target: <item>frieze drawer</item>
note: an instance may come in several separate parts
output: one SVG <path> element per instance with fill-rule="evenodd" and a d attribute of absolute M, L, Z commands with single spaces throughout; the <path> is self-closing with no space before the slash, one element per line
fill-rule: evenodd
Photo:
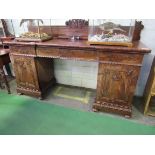
<path fill-rule="evenodd" d="M 61 57 L 68 58 L 70 58 L 80 60 L 96 61 L 98 60 L 98 57 L 96 52 L 92 50 L 82 50 L 70 49 L 72 50 L 68 49 L 60 49 Z"/>
<path fill-rule="evenodd" d="M 60 57 L 63 58 L 73 58 L 73 55 L 72 50 L 65 49 L 61 49 L 59 50 L 60 52 Z"/>
<path fill-rule="evenodd" d="M 20 54 L 21 56 L 21 54 L 26 55 L 36 55 L 35 50 L 35 46 L 10 46 L 11 52 L 13 54 L 18 54 L 16 55 Z"/>
<path fill-rule="evenodd" d="M 134 64 L 132 65 L 137 64 L 141 65 L 139 64 L 141 64 L 143 59 L 143 55 L 131 54 L 123 54 L 117 53 L 119 54 L 115 53 L 114 54 L 112 53 L 108 53 L 98 52 L 99 60 L 101 62 L 106 62 L 104 61 L 111 62 L 121 63 L 128 64 Z"/>
<path fill-rule="evenodd" d="M 56 57 L 60 57 L 60 55 L 59 48 L 37 48 L 37 56 L 44 57 L 54 57 L 52 58 Z"/>
<path fill-rule="evenodd" d="M 87 60 L 98 60 L 98 57 L 96 51 L 86 50 L 81 51 L 83 50 L 71 50 L 73 51 L 73 55 L 77 58 L 81 58 L 82 59 L 83 58 Z"/>

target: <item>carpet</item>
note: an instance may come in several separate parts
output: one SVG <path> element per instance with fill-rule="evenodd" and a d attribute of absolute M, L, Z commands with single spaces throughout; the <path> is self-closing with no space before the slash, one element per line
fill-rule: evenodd
<path fill-rule="evenodd" d="M 0 134 L 3 135 L 97 135 L 120 135 L 125 134 L 129 135 L 134 134 L 155 134 L 155 126 L 150 126 L 133 122 L 129 119 L 111 117 L 106 115 L 92 112 L 86 112 L 65 107 L 47 103 L 27 96 L 9 95 L 4 92 L 0 92 Z"/>

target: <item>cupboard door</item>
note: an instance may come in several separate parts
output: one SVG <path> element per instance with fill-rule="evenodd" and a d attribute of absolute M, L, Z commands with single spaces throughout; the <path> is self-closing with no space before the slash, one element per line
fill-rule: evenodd
<path fill-rule="evenodd" d="M 37 74 L 36 68 L 35 64 L 34 59 L 33 57 L 25 57 L 17 56 L 13 56 L 14 62 L 14 68 L 16 77 L 17 87 L 20 88 L 30 89 L 31 90 L 38 91 L 39 89 Z"/>
<path fill-rule="evenodd" d="M 140 67 L 136 66 L 124 65 L 120 65 L 106 64 L 100 63 L 99 66 L 98 80 L 97 91 L 97 100 L 107 99 L 115 102 L 120 103 L 130 104 L 130 103 L 132 100 L 136 86 L 140 69 Z"/>

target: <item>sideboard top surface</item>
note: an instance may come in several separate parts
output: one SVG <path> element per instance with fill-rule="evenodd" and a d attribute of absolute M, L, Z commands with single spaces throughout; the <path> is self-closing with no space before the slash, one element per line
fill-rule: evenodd
<path fill-rule="evenodd" d="M 11 45 L 28 46 L 29 44 L 29 46 L 46 47 L 51 47 L 66 48 L 83 49 L 96 50 L 100 50 L 108 52 L 109 51 L 114 52 L 118 53 L 116 52 L 123 53 L 121 52 L 132 53 L 140 53 L 138 54 L 150 53 L 151 51 L 151 49 L 150 49 L 141 42 L 140 41 L 134 42 L 132 47 L 115 46 L 111 46 L 95 45 L 89 45 L 87 41 L 85 40 L 77 40 L 73 41 L 68 39 L 54 39 L 44 42 L 19 42 L 14 40 L 12 41 L 5 41 L 4 44 Z"/>

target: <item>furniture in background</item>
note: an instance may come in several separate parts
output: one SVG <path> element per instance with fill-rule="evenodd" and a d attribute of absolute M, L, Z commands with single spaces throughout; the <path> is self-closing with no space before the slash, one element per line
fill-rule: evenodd
<path fill-rule="evenodd" d="M 141 68 L 144 55 L 150 53 L 151 50 L 144 45 L 139 41 L 140 37 L 140 32 L 143 27 L 141 22 L 137 22 L 136 25 L 133 38 L 133 46 L 131 47 L 113 46 L 89 45 L 85 39 L 88 35 L 88 26 L 86 25 L 82 26 L 85 28 L 72 27 L 71 21 L 67 24 L 71 27 L 65 26 L 52 26 L 53 40 L 48 41 L 44 42 L 28 42 L 8 41 L 4 44 L 9 45 L 11 52 L 11 56 L 13 61 L 14 69 L 16 76 L 17 88 L 17 92 L 21 94 L 29 95 L 37 97 L 42 98 L 46 92 L 47 89 L 53 85 L 56 81 L 54 75 L 53 58 L 68 59 L 90 61 L 95 61 L 99 63 L 96 98 L 93 105 L 93 111 L 102 111 L 111 112 L 123 115 L 127 117 L 131 117 L 132 111 L 132 101 L 134 94 L 139 74 Z M 71 40 L 70 38 L 73 36 L 80 36 L 79 40 Z M 69 39 L 63 39 L 68 37 Z M 74 19 L 74 24 L 76 21 Z"/>
<path fill-rule="evenodd" d="M 0 48 L 3 47 L 3 49 L 8 49 L 9 47 L 8 46 L 3 44 L 3 42 L 9 40 L 13 40 L 15 38 L 14 34 L 10 33 L 9 29 L 8 31 L 8 26 L 6 20 L 4 19 L 0 19 Z M 9 64 L 5 64 L 5 68 L 7 72 L 8 76 L 12 77 L 12 73 L 10 67 L 10 65 Z M 12 23 L 12 20 L 11 21 Z M 7 55 L 8 57 L 8 54 Z"/>
<path fill-rule="evenodd" d="M 145 105 L 144 110 L 144 114 L 146 115 L 155 116 L 155 109 L 154 107 L 154 112 L 152 109 L 151 111 L 151 106 L 153 106 L 153 104 L 155 108 L 155 58 L 155 57 L 154 57 L 150 72 L 147 82 L 144 93 L 144 103 Z"/>
<path fill-rule="evenodd" d="M 8 81 L 6 75 L 5 75 L 3 67 L 8 64 L 10 63 L 9 51 L 11 50 L 8 49 L 0 49 L 0 86 L 2 89 L 5 88 L 3 85 L 4 83 L 5 85 L 7 89 L 8 93 L 11 93 Z"/>
<path fill-rule="evenodd" d="M 0 36 L 3 42 L 3 40 L 11 40 L 15 38 L 15 35 L 13 34 L 14 32 L 11 33 L 8 29 L 8 27 L 7 23 L 5 19 L 0 19 Z M 14 31 L 13 28 L 12 31 Z M 10 28 L 12 28 L 11 26 Z M 12 20 L 11 21 L 12 23 Z"/>

